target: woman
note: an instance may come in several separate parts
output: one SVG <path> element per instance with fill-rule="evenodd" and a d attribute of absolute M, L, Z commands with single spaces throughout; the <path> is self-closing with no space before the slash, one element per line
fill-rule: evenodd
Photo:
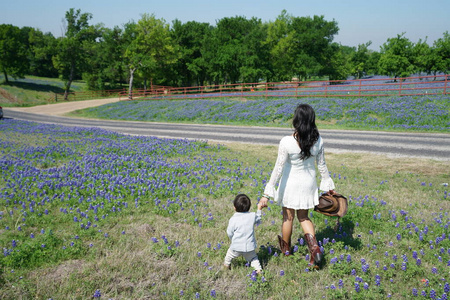
<path fill-rule="evenodd" d="M 271 197 L 282 206 L 283 217 L 282 230 L 282 237 L 278 236 L 281 251 L 288 256 L 291 248 L 291 238 L 294 218 L 296 214 L 302 228 L 311 256 L 310 263 L 314 268 L 318 269 L 323 256 L 315 236 L 314 226 L 308 216 L 308 210 L 318 204 L 318 192 L 315 163 L 321 175 L 320 189 L 324 191 L 334 190 L 334 183 L 329 174 L 325 161 L 323 143 L 315 123 L 315 111 L 309 104 L 300 104 L 295 111 L 293 121 L 294 133 L 290 136 L 285 136 L 280 141 L 277 160 L 270 179 L 265 188 L 264 195 L 261 199 L 264 208 Z M 275 186 L 279 180 L 278 190 Z"/>

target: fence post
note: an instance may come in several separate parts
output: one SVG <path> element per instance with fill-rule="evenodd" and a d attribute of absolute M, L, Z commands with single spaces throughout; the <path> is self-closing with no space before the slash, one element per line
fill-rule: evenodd
<path fill-rule="evenodd" d="M 358 95 L 361 96 L 361 91 L 362 81 L 360 78 L 359 83 L 359 90 Z"/>
<path fill-rule="evenodd" d="M 450 75 L 445 75 L 445 79 L 444 92 L 443 94 L 446 95 L 447 94 L 446 89 L 447 89 L 448 77 Z"/>
<path fill-rule="evenodd" d="M 58 97 L 56 92 L 54 95 L 55 95 L 55 102 L 59 101 L 58 100 Z"/>
<path fill-rule="evenodd" d="M 265 85 L 265 97 L 267 101 L 268 93 L 268 82 L 266 82 Z"/>
<path fill-rule="evenodd" d="M 402 88 L 402 81 L 400 77 L 399 82 L 399 96 L 401 96 Z"/>

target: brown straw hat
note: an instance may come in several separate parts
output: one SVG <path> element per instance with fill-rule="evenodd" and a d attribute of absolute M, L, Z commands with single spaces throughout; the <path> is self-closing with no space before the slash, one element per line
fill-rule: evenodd
<path fill-rule="evenodd" d="M 330 191 L 321 195 L 319 198 L 319 204 L 314 207 L 314 210 L 318 212 L 328 216 L 332 216 L 343 217 L 347 213 L 348 207 L 348 202 L 346 197 L 333 191 Z"/>

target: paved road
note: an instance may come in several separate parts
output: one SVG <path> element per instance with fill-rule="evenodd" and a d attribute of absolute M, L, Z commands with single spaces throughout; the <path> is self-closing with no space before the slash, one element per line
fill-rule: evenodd
<path fill-rule="evenodd" d="M 98 127 L 117 132 L 135 135 L 142 135 L 163 137 L 196 139 L 223 142 L 233 142 L 272 145 L 277 145 L 281 137 L 293 133 L 290 129 L 262 127 L 207 125 L 159 123 L 101 120 L 84 119 L 32 113 L 4 108 L 4 117 L 46 123 L 52 123 L 70 126 Z M 392 157 L 410 157 L 429 158 L 439 160 L 450 161 L 450 134 L 402 133 L 337 130 L 320 130 L 321 134 L 324 140 L 327 152 L 363 152 L 383 154 Z"/>

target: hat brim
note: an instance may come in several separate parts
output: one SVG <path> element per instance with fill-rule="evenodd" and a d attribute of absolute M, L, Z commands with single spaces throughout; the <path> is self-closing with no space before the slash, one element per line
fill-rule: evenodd
<path fill-rule="evenodd" d="M 340 217 L 341 217 L 345 216 L 348 210 L 348 202 L 346 198 L 342 196 L 340 196 L 339 198 L 338 196 L 339 208 L 339 209 L 336 215 Z"/>
<path fill-rule="evenodd" d="M 342 194 L 334 193 L 332 197 L 333 202 L 337 202 L 337 210 L 331 209 L 328 206 L 327 209 L 323 209 L 319 206 L 315 206 L 314 210 L 320 213 L 325 215 L 335 217 L 333 216 L 341 217 L 345 216 L 347 212 L 348 208 L 348 203 L 347 198 L 341 195 Z"/>

